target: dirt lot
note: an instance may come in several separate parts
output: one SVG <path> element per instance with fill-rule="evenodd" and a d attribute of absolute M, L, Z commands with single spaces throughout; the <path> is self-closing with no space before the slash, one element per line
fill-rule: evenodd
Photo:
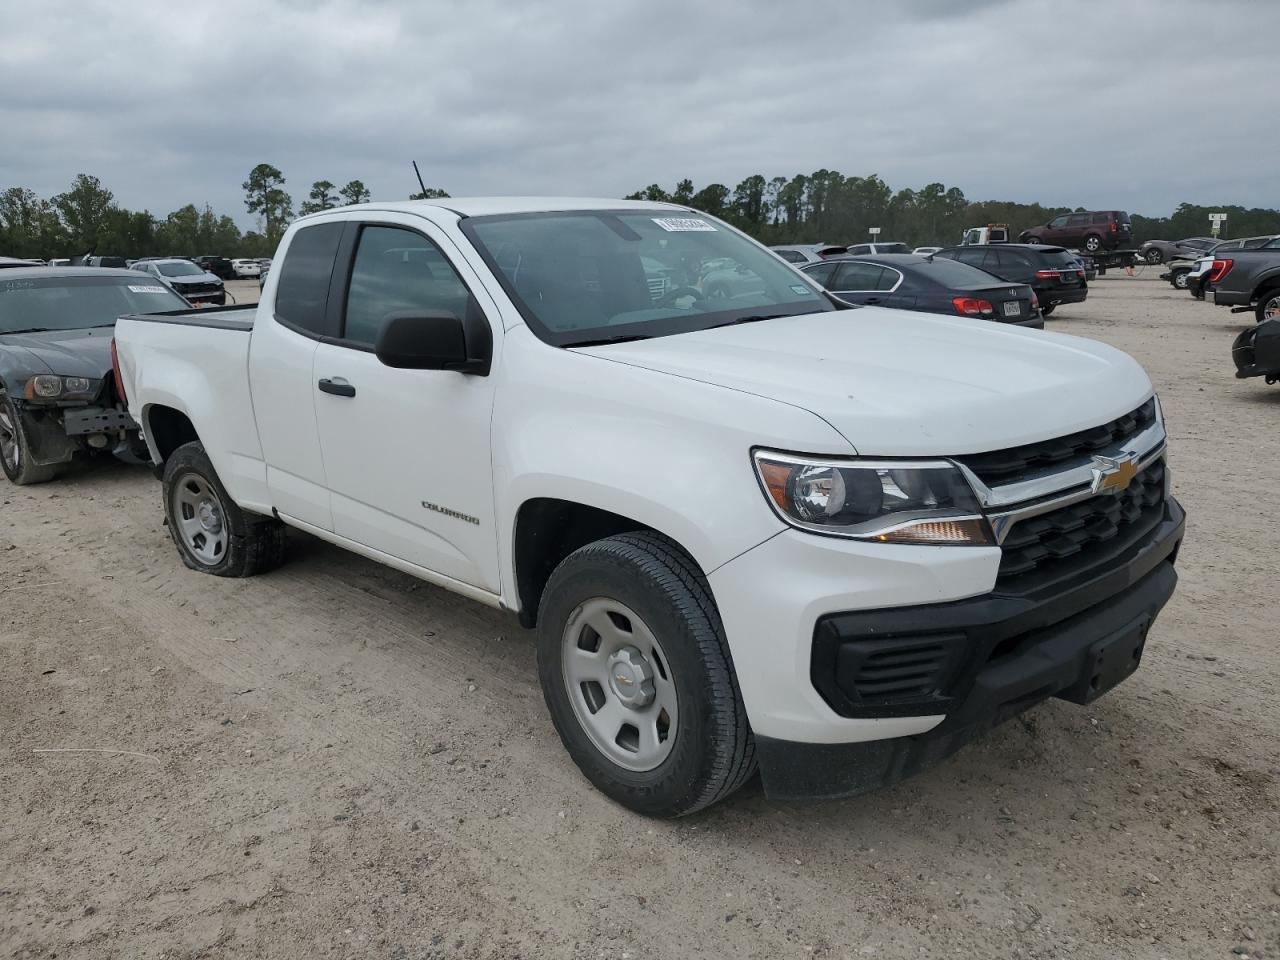
<path fill-rule="evenodd" d="M 1050 328 L 1101 339 L 1135 353 L 1157 381 L 1170 423 L 1176 491 L 1190 514 L 1178 593 L 1155 628 L 1142 671 L 1089 709 L 1053 700 L 915 780 L 867 798 L 815 805 L 774 805 L 755 786 L 708 813 L 674 823 L 641 820 L 596 795 L 561 750 L 540 699 L 530 638 L 506 617 L 301 535 L 293 535 L 290 563 L 266 578 L 228 582 L 184 570 L 162 526 L 158 486 L 144 469 L 97 463 L 56 484 L 25 489 L 0 485 L 0 729 L 0 955 L 22 957 L 559 957 L 588 958 L 793 957 L 1280 958 L 1280 623 L 1275 590 L 1280 520 L 1280 389 L 1232 379 L 1229 342 L 1245 320 L 1176 292 L 1148 277 L 1099 279 L 1086 304 L 1062 309 Z M 252 300 L 256 284 L 234 285 Z"/>

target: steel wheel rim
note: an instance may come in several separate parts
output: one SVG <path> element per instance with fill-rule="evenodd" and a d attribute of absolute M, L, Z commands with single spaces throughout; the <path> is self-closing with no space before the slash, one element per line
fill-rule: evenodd
<path fill-rule="evenodd" d="M 578 722 L 598 750 L 617 765 L 633 772 L 647 772 L 661 765 L 671 753 L 678 733 L 678 701 L 671 664 L 655 635 L 633 611 L 614 599 L 599 597 L 582 602 L 569 617 L 562 638 L 562 673 L 566 691 Z"/>
<path fill-rule="evenodd" d="M 196 474 L 189 473 L 182 476 L 174 483 L 171 493 L 171 514 L 186 547 L 197 559 L 208 565 L 216 565 L 225 557 L 229 541 L 229 534 L 225 509 L 219 497 L 207 480 Z"/>

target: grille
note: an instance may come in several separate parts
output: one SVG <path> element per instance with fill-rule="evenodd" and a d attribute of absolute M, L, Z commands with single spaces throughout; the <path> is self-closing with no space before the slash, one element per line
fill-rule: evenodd
<path fill-rule="evenodd" d="M 666 282 L 665 277 L 652 277 L 646 278 L 651 299 L 656 301 L 662 298 L 666 291 Z"/>
<path fill-rule="evenodd" d="M 1074 460 L 1082 459 L 1135 436 L 1155 421 L 1155 402 L 1153 398 L 1131 412 L 1106 424 L 1054 439 L 986 453 L 954 458 L 969 468 L 989 487 L 1018 482 L 1049 468 Z"/>
<path fill-rule="evenodd" d="M 198 284 L 189 284 L 181 288 L 182 292 L 186 294 L 205 294 L 216 293 L 220 289 L 218 285 L 210 283 L 202 283 Z"/>
<path fill-rule="evenodd" d="M 1102 495 L 1015 523 L 1002 545 L 1003 551 L 996 585 L 1008 588 L 1039 574 L 1067 574 L 1102 564 L 1121 553 L 1140 540 L 1161 521 L 1164 510 L 1165 468 L 1162 460 L 1157 460 L 1135 477 L 1128 488 L 1118 495 Z"/>

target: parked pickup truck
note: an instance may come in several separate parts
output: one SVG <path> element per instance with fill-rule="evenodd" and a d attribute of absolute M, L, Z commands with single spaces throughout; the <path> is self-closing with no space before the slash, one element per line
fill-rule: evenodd
<path fill-rule="evenodd" d="M 1051 696 L 1086 704 L 1136 670 L 1153 621 L 1173 592 L 1185 517 L 1169 490 L 1164 422 L 1148 376 L 1129 356 L 1096 342 L 963 318 L 840 304 L 788 264 L 720 220 L 672 204 L 554 199 L 446 199 L 349 207 L 300 218 L 287 231 L 257 307 L 122 318 L 116 332 L 119 379 L 163 479 L 163 505 L 179 554 L 190 568 L 225 577 L 258 573 L 283 560 L 287 525 L 501 609 L 537 631 L 538 676 L 557 732 L 583 773 L 605 794 L 646 815 L 687 814 L 727 796 L 758 768 L 770 796 L 845 796 L 893 782 L 950 753 L 977 734 Z M 739 282 L 704 290 L 704 278 L 729 272 Z"/>
<path fill-rule="evenodd" d="M 1217 306 L 1231 306 L 1233 312 L 1254 312 L 1257 323 L 1280 316 L 1280 249 L 1270 243 L 1262 248 L 1234 250 L 1215 258 L 1205 282 L 1212 285 L 1214 302 Z"/>

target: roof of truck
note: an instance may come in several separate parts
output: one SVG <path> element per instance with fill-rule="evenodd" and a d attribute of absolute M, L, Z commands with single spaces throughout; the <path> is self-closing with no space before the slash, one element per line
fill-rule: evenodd
<path fill-rule="evenodd" d="M 451 211 L 463 217 L 577 210 L 685 210 L 689 208 L 667 203 L 601 198 L 552 197 L 489 197 L 457 198 L 449 197 L 421 200 L 382 202 L 378 201 L 326 210 L 316 216 L 351 210 L 391 210 L 409 212 L 421 211 L 425 208 L 436 208 Z"/>

